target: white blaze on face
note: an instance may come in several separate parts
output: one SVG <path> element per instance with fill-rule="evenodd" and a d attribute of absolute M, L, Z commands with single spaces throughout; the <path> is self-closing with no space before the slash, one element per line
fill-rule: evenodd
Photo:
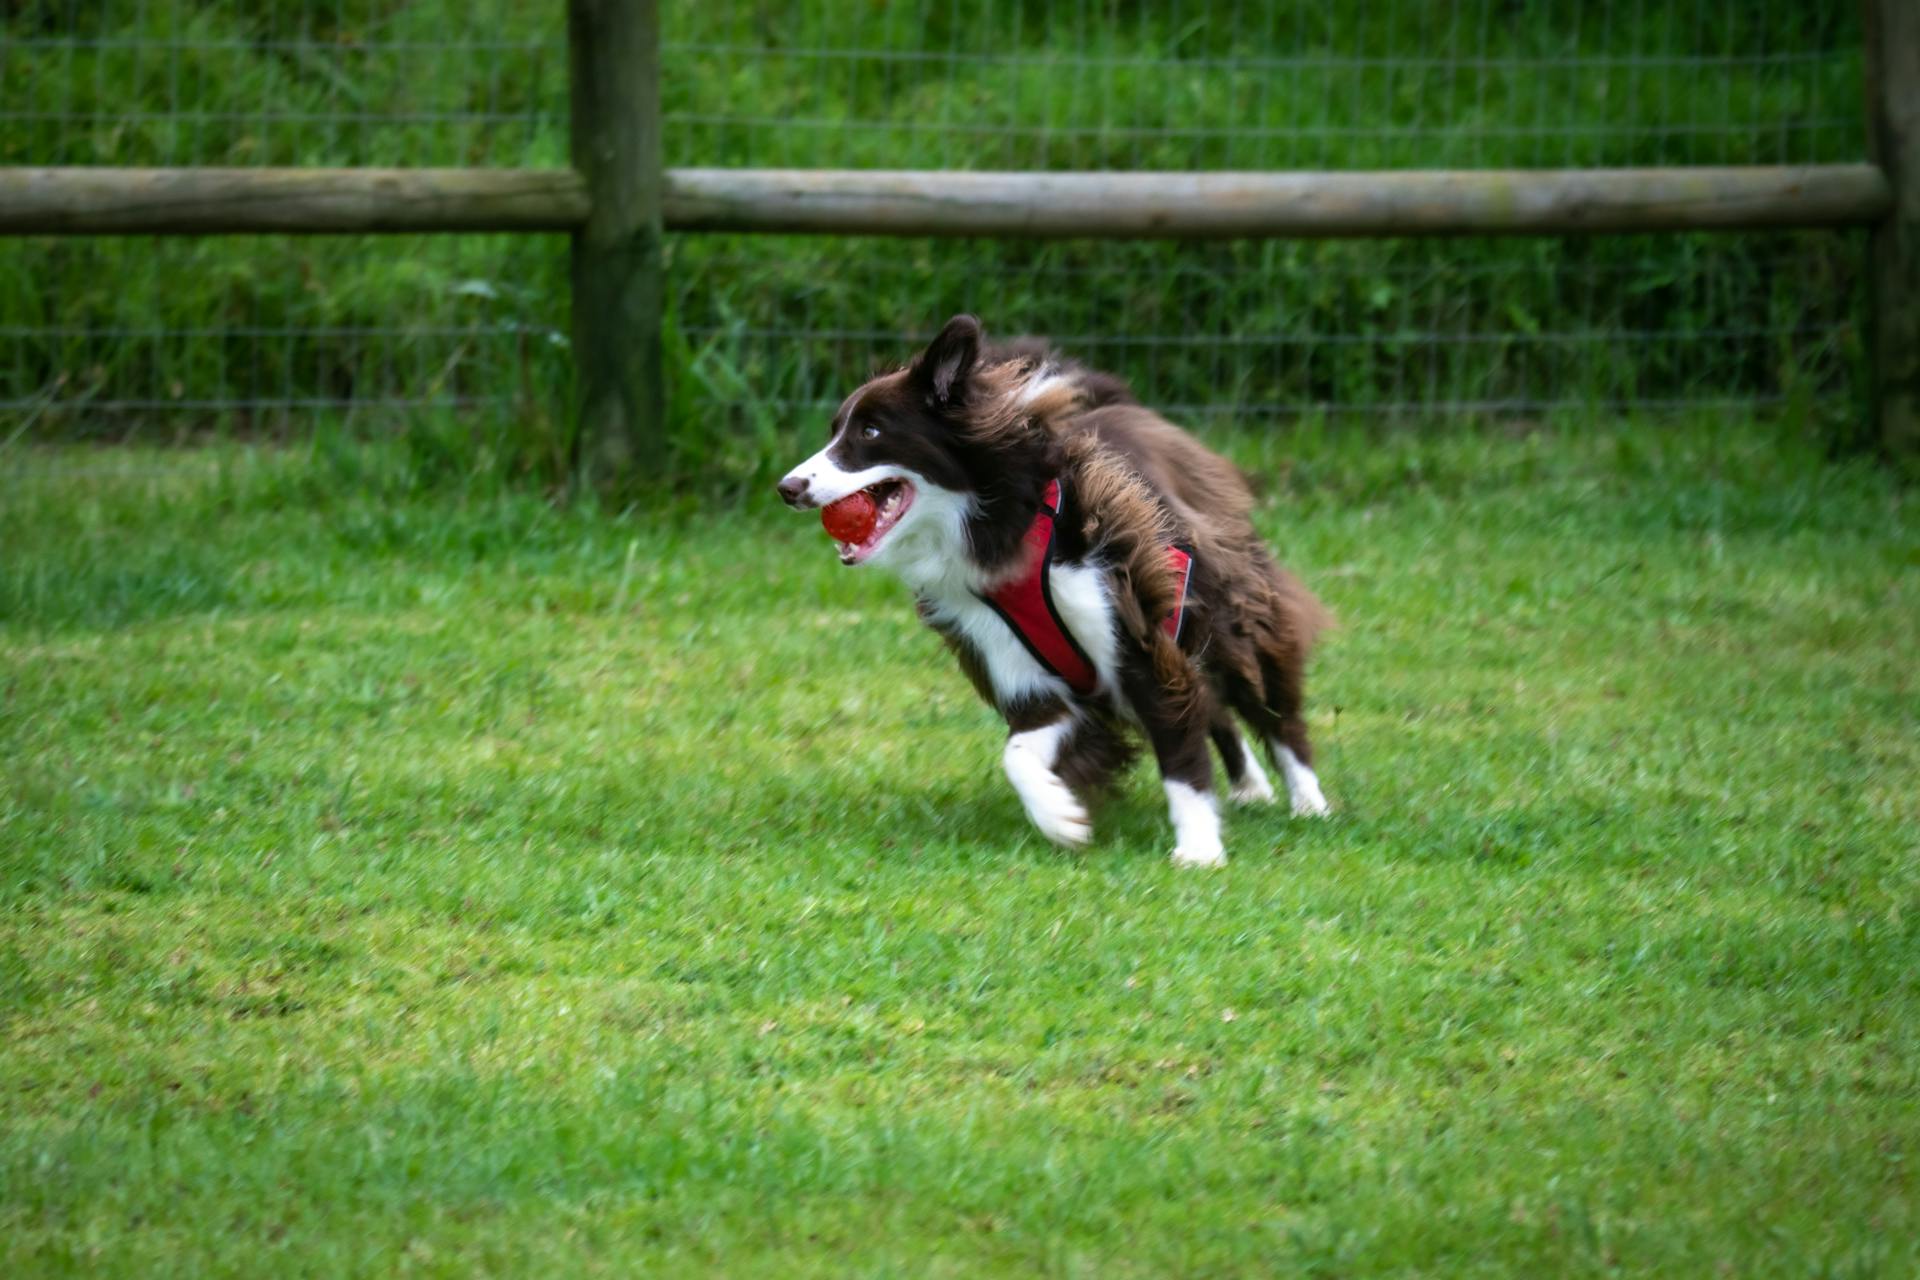
<path fill-rule="evenodd" d="M 859 404 L 866 389 L 849 398 L 836 419 L 828 445 L 787 473 L 778 486 L 790 505 L 798 509 L 825 508 L 865 490 L 873 505 L 873 521 L 859 541 L 837 541 L 842 563 L 853 565 L 870 561 L 890 544 L 899 525 L 906 522 L 923 482 L 920 476 L 906 467 L 881 462 L 852 471 L 836 455 L 844 445 Z M 860 527 L 859 521 L 828 521 L 828 527 Z"/>
<path fill-rule="evenodd" d="M 839 542 L 841 561 L 849 566 L 870 563 L 886 565 L 917 589 L 964 569 L 965 542 L 964 523 L 973 506 L 968 496 L 934 485 L 910 467 L 884 461 L 849 470 L 836 455 L 846 441 L 866 389 L 847 400 L 836 420 L 829 444 L 788 472 L 779 485 L 792 506 L 802 509 L 825 507 L 866 490 L 876 507 L 873 531 L 860 543 Z"/>
<path fill-rule="evenodd" d="M 808 484 L 804 497 L 808 505 L 825 506 L 870 486 L 889 480 L 904 480 L 918 485 L 920 479 L 908 469 L 888 464 L 881 464 L 854 471 L 846 471 L 831 456 L 833 445 L 829 445 L 788 472 L 782 483 L 803 479 Z"/>
<path fill-rule="evenodd" d="M 799 491 L 788 500 L 796 508 L 828 508 L 855 495 L 863 495 L 869 504 L 865 520 L 858 511 L 837 512 L 823 522 L 836 541 L 842 563 L 849 565 L 866 563 L 888 551 L 896 541 L 896 535 L 916 516 L 916 501 L 923 490 L 937 491 L 912 470 L 891 464 L 878 465 L 851 472 L 844 469 L 824 450 L 781 481 L 783 490 L 797 486 Z"/>
<path fill-rule="evenodd" d="M 784 487 L 797 480 L 806 480 L 808 487 L 803 497 L 807 505 L 824 506 L 881 480 L 904 477 L 903 470 L 874 466 L 855 472 L 846 471 L 831 455 L 843 440 L 865 392 L 864 388 L 848 398 L 835 420 L 827 445 L 787 473 L 780 484 Z"/>

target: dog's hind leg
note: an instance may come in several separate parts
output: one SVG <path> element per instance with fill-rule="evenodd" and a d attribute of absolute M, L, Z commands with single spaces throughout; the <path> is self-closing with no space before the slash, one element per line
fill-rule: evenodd
<path fill-rule="evenodd" d="M 1036 723 L 1031 718 L 1010 716 L 1012 730 L 1003 753 L 1003 767 L 1031 821 L 1050 840 L 1069 847 L 1085 844 L 1092 835 L 1091 820 L 1084 805 L 1056 770 L 1066 741 L 1076 722 L 1062 707 L 1057 717 Z"/>
<path fill-rule="evenodd" d="M 1331 811 L 1312 766 L 1312 750 L 1302 709 L 1303 697 L 1299 659 L 1283 660 L 1263 651 L 1259 659 L 1266 695 L 1260 704 L 1261 714 L 1248 716 L 1262 733 L 1289 793 L 1291 811 L 1298 816 L 1325 816 Z"/>
<path fill-rule="evenodd" d="M 1302 709 L 1302 683 L 1298 656 L 1258 651 L 1244 667 L 1224 671 L 1224 697 L 1266 743 L 1288 791 L 1291 810 L 1297 816 L 1323 816 L 1331 811 L 1312 766 L 1312 750 Z"/>
<path fill-rule="evenodd" d="M 1209 732 L 1222 760 L 1229 782 L 1228 799 L 1235 804 L 1271 804 L 1276 798 L 1276 794 L 1264 771 L 1224 709 L 1216 709 Z"/>
<path fill-rule="evenodd" d="M 1274 738 L 1269 745 L 1282 775 L 1289 794 L 1291 810 L 1296 816 L 1325 816 L 1332 811 L 1323 794 L 1316 774 L 1312 767 L 1283 741 Z"/>

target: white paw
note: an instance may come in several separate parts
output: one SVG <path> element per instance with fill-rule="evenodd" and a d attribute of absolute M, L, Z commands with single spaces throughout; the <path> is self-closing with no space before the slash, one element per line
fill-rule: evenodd
<path fill-rule="evenodd" d="M 1171 860 L 1175 866 L 1185 868 L 1212 868 L 1226 865 L 1227 860 L 1224 848 L 1217 840 L 1209 844 L 1198 841 L 1189 841 L 1178 846 L 1172 851 Z"/>
<path fill-rule="evenodd" d="M 1071 847 L 1084 845 L 1091 839 L 1092 825 L 1087 811 L 1066 785 L 1056 782 L 1052 786 L 1035 788 L 1032 794 L 1022 796 L 1029 817 L 1040 832 L 1055 843 Z"/>
<path fill-rule="evenodd" d="M 1003 759 L 1005 770 L 1033 824 L 1050 840 L 1066 846 L 1084 845 L 1092 836 L 1089 814 L 1072 791 L 1051 769 L 1062 741 L 1071 728 L 1071 722 L 1063 720 L 1039 729 L 1012 734 L 1008 740 Z"/>
<path fill-rule="evenodd" d="M 1291 798 L 1291 811 L 1293 815 L 1305 817 L 1321 817 L 1330 815 L 1331 807 L 1323 795 L 1316 789 L 1309 793 L 1295 793 Z"/>
<path fill-rule="evenodd" d="M 1247 772 L 1229 789 L 1228 798 L 1230 802 L 1241 805 L 1270 804 L 1276 800 L 1276 794 L 1266 775 L 1249 759 Z"/>
<path fill-rule="evenodd" d="M 1318 782 L 1317 774 L 1285 746 L 1276 742 L 1273 746 L 1275 756 L 1280 766 L 1290 798 L 1292 813 L 1296 816 L 1327 816 L 1331 811 Z"/>
<path fill-rule="evenodd" d="M 1221 839 L 1217 804 L 1211 791 L 1201 791 L 1187 783 L 1168 779 L 1164 784 L 1177 843 L 1171 857 L 1174 864 L 1181 867 L 1215 867 L 1225 865 L 1226 857 Z"/>

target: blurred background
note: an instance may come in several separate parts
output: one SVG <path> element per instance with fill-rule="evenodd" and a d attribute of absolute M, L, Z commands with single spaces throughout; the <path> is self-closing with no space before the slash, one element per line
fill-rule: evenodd
<path fill-rule="evenodd" d="M 668 241 L 671 465 L 741 482 L 758 479 L 858 380 L 966 308 L 1000 332 L 1040 332 L 1131 379 L 1144 397 L 1194 427 L 1572 420 L 1598 416 L 1788 413 L 1841 440 L 1858 422 L 1858 233 L 1173 244 L 674 235 Z M 1344 6 L 1298 0 L 720 3 L 662 5 L 666 164 L 984 169 L 1225 170 L 1778 164 L 1864 158 L 1856 7 L 1783 0 L 1402 0 Z M 404 434 L 459 465 L 549 480 L 564 471 L 569 376 L 565 236 L 0 239 L 0 418 L 13 436 L 125 440 Z M 567 155 L 565 11 L 559 0 L 6 0 L 0 68 L 0 165 L 564 166 Z"/>

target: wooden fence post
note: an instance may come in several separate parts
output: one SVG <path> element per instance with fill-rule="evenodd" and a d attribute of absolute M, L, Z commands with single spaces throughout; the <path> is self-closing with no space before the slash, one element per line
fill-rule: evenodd
<path fill-rule="evenodd" d="M 1892 210 L 1871 232 L 1869 255 L 1874 413 L 1877 439 L 1888 455 L 1911 474 L 1920 474 L 1920 4 L 1912 0 L 1865 0 L 1866 65 L 1870 158 L 1884 170 L 1893 198 Z"/>
<path fill-rule="evenodd" d="M 658 456 L 663 432 L 664 398 L 660 316 L 663 303 L 658 12 L 656 0 L 568 0 L 572 164 L 585 179 L 591 206 L 584 225 L 573 234 L 571 256 L 572 334 L 576 374 L 575 483 L 606 489 L 632 486 L 649 456 Z"/>

